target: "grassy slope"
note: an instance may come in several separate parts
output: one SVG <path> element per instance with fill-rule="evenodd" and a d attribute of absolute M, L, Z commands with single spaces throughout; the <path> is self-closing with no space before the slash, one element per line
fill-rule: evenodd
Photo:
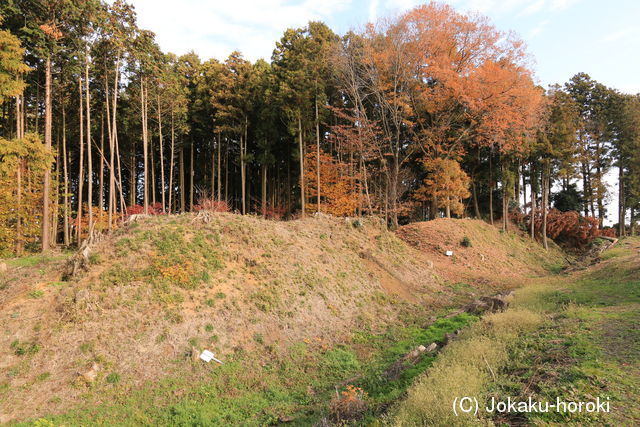
<path fill-rule="evenodd" d="M 611 399 L 612 414 L 580 414 L 556 413 L 494 416 L 480 413 L 482 420 L 499 424 L 557 423 L 579 425 L 591 424 L 632 425 L 640 422 L 640 338 L 637 326 L 640 320 L 640 238 L 626 239 L 603 256 L 603 262 L 578 273 L 534 280 L 532 285 L 518 290 L 512 307 L 505 312 L 489 316 L 469 329 L 460 340 L 447 348 L 438 361 L 410 391 L 408 399 L 398 405 L 389 421 L 397 425 L 413 425 L 435 423 L 474 424 L 478 421 L 473 417 L 457 417 L 451 412 L 454 397 L 476 396 L 481 404 L 491 398 L 525 400 L 530 396 L 535 400 L 555 401 L 557 397 L 569 401 L 592 401 L 598 397 Z"/>
<path fill-rule="evenodd" d="M 323 217 L 283 223 L 233 215 L 214 215 L 209 222 L 185 215 L 165 218 L 153 218 L 119 231 L 93 252 L 91 271 L 70 282 L 59 281 L 60 257 L 11 260 L 8 275 L 0 280 L 0 321 L 5 333 L 0 339 L 0 408 L 0 420 L 22 419 L 56 413 L 47 419 L 68 425 L 82 425 L 94 420 L 106 424 L 191 424 L 207 420 L 214 423 L 261 424 L 292 416 L 299 423 L 313 422 L 323 416 L 336 387 L 353 383 L 368 392 L 372 414 L 399 396 L 417 375 L 434 361 L 430 356 L 391 384 L 380 380 L 380 373 L 402 355 L 417 345 L 442 340 L 443 336 L 474 321 L 471 315 L 432 321 L 476 295 L 511 286 L 511 275 L 494 272 L 491 282 L 458 278 L 448 270 L 471 271 L 478 267 L 459 255 L 451 259 L 439 253 L 425 253 L 409 246 L 371 219 L 363 223 Z M 441 222 L 447 233 L 470 234 L 475 248 L 463 248 L 458 241 L 448 243 L 469 256 L 491 246 L 491 254 L 510 261 L 506 271 L 517 267 L 528 276 L 542 273 L 535 263 L 553 263 L 554 254 L 548 255 L 519 237 L 504 234 L 477 221 Z M 210 348 L 226 362 L 222 367 L 191 360 L 192 352 Z M 100 368 L 95 381 L 87 384 L 77 377 L 95 362 Z"/>
<path fill-rule="evenodd" d="M 515 229 L 505 232 L 485 222 L 469 219 L 456 220 L 443 218 L 432 221 L 413 223 L 403 227 L 398 232 L 398 236 L 433 260 L 435 269 L 445 278 L 453 282 L 459 282 L 486 287 L 504 288 L 506 286 L 517 287 L 527 278 L 548 274 L 549 270 L 558 271 L 567 263 L 566 255 L 551 241 L 549 251 L 544 251 L 537 245 L 532 245 L 529 237 Z M 454 251 L 452 257 L 445 257 L 446 250 Z M 461 244 L 463 240 L 467 240 L 468 248 Z"/>

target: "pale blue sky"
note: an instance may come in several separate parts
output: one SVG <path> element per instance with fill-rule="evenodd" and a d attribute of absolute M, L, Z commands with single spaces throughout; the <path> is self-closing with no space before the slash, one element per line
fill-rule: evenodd
<path fill-rule="evenodd" d="M 478 11 L 488 16 L 499 29 L 516 31 L 527 44 L 536 61 L 535 70 L 540 84 L 562 83 L 578 72 L 585 72 L 605 84 L 625 92 L 640 93 L 640 0 L 451 0 L 445 1 L 461 11 Z M 234 48 L 242 51 L 248 59 L 254 60 L 260 57 L 269 58 L 275 42 L 286 28 L 304 26 L 308 20 L 322 20 L 340 34 L 352 28 L 359 28 L 371 19 L 400 13 L 422 2 L 414 0 L 182 0 L 133 0 L 142 26 L 156 32 L 161 48 L 182 54 L 193 49 L 204 58 L 213 57 L 224 59 Z"/>

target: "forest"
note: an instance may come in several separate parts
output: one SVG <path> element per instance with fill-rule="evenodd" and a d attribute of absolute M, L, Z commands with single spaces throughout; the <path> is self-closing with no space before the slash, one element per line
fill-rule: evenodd
<path fill-rule="evenodd" d="M 571 238 L 607 233 L 633 234 L 640 209 L 640 96 L 622 93 L 581 73 L 564 83 L 543 88 L 536 82 L 531 55 L 518 35 L 497 29 L 485 16 L 460 13 L 448 5 L 432 2 L 339 36 L 321 21 L 286 31 L 276 43 L 270 61 L 249 62 L 240 52 L 231 52 L 226 60 L 201 59 L 195 51 L 181 56 L 161 51 L 153 33 L 138 27 L 135 9 L 123 0 L 7 0 L 0 3 L 0 257 L 78 245 L 90 234 L 117 229 L 127 217 L 137 214 L 159 215 L 203 210 L 239 212 L 279 220 L 298 218 L 318 212 L 339 216 L 380 216 L 392 230 L 403 224 L 441 217 L 477 217 L 506 226 L 512 220 L 546 244 L 547 236 Z M 606 175 L 616 172 L 619 207 L 611 207 Z M 606 218 L 617 214 L 614 228 L 604 231 Z"/>

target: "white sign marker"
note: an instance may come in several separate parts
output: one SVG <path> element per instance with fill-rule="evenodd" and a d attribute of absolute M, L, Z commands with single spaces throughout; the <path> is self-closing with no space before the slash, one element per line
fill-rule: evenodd
<path fill-rule="evenodd" d="M 216 358 L 214 354 L 208 350 L 204 350 L 200 355 L 200 359 L 208 363 L 213 360 L 221 364 L 223 363 L 223 362 Z"/>

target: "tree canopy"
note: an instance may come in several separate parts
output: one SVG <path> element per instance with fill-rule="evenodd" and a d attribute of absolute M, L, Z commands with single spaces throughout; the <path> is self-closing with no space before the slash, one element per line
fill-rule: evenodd
<path fill-rule="evenodd" d="M 619 233 L 632 232 L 640 205 L 640 101 L 638 95 L 621 94 L 581 72 L 562 85 L 554 85 L 545 90 L 537 85 L 525 44 L 513 33 L 498 30 L 484 15 L 460 13 L 450 6 L 434 2 L 420 5 L 401 15 L 368 24 L 362 31 L 338 35 L 323 22 L 310 22 L 305 27 L 287 29 L 276 43 L 270 60 L 249 61 L 239 52 L 231 52 L 225 60 L 203 60 L 194 52 L 179 56 L 161 51 L 153 33 L 138 26 L 135 9 L 125 1 L 27 0 L 0 4 L 0 99 L 3 108 L 0 123 L 0 195 L 3 199 L 1 252 L 9 253 L 31 248 L 78 244 L 93 232 L 115 229 L 129 213 L 177 213 L 211 207 L 278 218 L 293 218 L 320 211 L 335 215 L 381 215 L 390 227 L 430 218 L 473 215 L 491 221 L 517 219 L 537 237 L 536 220 L 545 221 L 550 206 L 596 218 L 601 228 L 612 211 L 606 177 L 615 167 L 619 172 Z"/>

